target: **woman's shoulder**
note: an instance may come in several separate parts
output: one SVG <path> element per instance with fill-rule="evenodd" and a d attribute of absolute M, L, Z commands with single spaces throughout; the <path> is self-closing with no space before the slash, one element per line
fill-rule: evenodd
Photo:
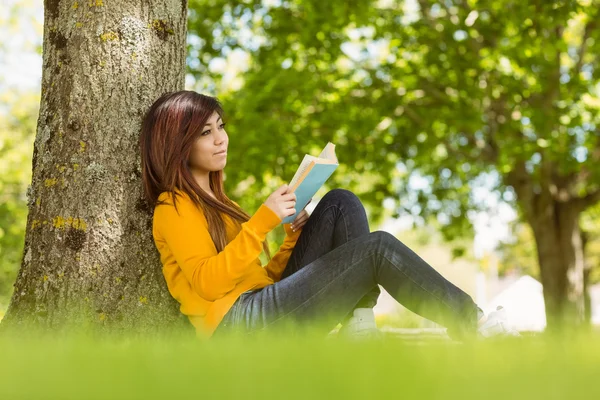
<path fill-rule="evenodd" d="M 206 225 L 205 217 L 202 208 L 193 201 L 191 199 L 188 195 L 180 191 L 175 192 L 163 192 L 159 195 L 157 204 L 156 204 L 153 217 L 154 223 L 160 226 L 165 225 L 171 225 L 175 221 L 196 221 L 193 223 L 199 223 L 202 225 Z"/>
<path fill-rule="evenodd" d="M 164 202 L 168 203 L 172 205 L 174 198 L 176 201 L 183 200 L 191 203 L 191 199 L 187 193 L 179 189 L 175 189 L 171 191 L 162 191 L 158 197 L 158 202 Z"/>
<path fill-rule="evenodd" d="M 155 212 L 161 208 L 174 208 L 178 210 L 182 208 L 185 210 L 191 210 L 198 211 L 202 214 L 202 209 L 192 200 L 188 194 L 180 190 L 176 189 L 173 191 L 167 191 L 163 192 L 158 196 L 158 200 L 155 208 Z"/>
<path fill-rule="evenodd" d="M 198 207 L 184 192 L 163 192 L 159 195 L 158 200 L 153 213 L 153 233 L 158 239 L 166 237 L 170 231 L 171 237 L 183 234 L 188 234 L 192 226 L 195 233 L 202 227 L 207 228 L 207 222 L 201 207 Z"/>
<path fill-rule="evenodd" d="M 188 204 L 195 204 L 187 193 L 178 189 L 174 189 L 173 191 L 165 191 L 161 193 L 158 197 L 158 202 L 173 205 L 173 198 L 178 202 L 182 200 Z M 235 201 L 230 199 L 234 204 L 240 208 L 243 208 Z"/>

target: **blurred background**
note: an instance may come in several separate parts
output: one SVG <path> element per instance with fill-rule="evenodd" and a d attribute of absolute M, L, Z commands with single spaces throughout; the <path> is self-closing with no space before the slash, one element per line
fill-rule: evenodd
<path fill-rule="evenodd" d="M 542 331 L 547 326 L 542 271 L 551 271 L 548 258 L 538 252 L 539 243 L 549 243 L 545 233 L 574 238 L 566 247 L 578 256 L 564 262 L 572 272 L 555 278 L 569 282 L 566 291 L 559 295 L 586 305 L 580 317 L 590 324 L 600 324 L 600 209 L 598 205 L 600 78 L 600 31 L 597 1 L 357 1 L 273 0 L 251 1 L 189 0 L 186 89 L 219 97 L 224 106 L 230 144 L 225 183 L 227 194 L 251 214 L 279 183 L 289 182 L 305 153 L 316 155 L 329 140 L 335 144 L 340 166 L 308 207 L 311 212 L 326 191 L 336 187 L 351 189 L 364 202 L 372 229 L 391 232 L 472 297 L 487 312 L 501 304 L 508 309 L 510 319 L 522 331 Z M 39 0 L 4 0 L 0 12 L 0 320 L 6 310 L 22 256 L 27 212 L 26 193 L 31 180 L 31 165 L 40 98 L 42 63 L 43 2 Z M 410 313 L 383 291 L 375 310 L 381 328 L 387 329 L 436 329 L 434 324 Z M 575 217 L 577 229 L 564 233 L 560 224 L 542 220 L 536 199 L 547 195 L 556 210 L 580 199 L 587 203 Z M 284 235 L 280 230 L 270 236 L 273 255 Z"/>

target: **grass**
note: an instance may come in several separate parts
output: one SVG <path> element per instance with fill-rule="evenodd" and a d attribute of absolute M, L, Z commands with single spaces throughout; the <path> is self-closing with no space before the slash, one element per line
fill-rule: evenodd
<path fill-rule="evenodd" d="M 245 338 L 232 336 L 218 340 L 180 339 L 93 339 L 82 336 L 54 338 L 5 336 L 0 339 L 0 399 L 220 399 L 224 398 L 289 399 L 337 398 L 350 399 L 402 398 L 407 399 L 533 399 L 600 398 L 600 389 L 596 381 L 600 364 L 600 341 L 598 336 L 590 334 L 568 340 L 564 338 L 529 337 L 463 344 L 455 342 L 434 342 L 418 346 L 393 338 L 377 341 L 353 342 L 309 334 L 305 337 L 291 339 L 284 336 L 268 336 Z"/>

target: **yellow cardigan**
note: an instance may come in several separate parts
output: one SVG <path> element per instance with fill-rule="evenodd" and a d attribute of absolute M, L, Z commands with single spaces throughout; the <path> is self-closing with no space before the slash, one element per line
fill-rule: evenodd
<path fill-rule="evenodd" d="M 222 214 L 226 227 L 228 244 L 219 254 L 209 233 L 207 221 L 202 210 L 198 208 L 184 192 L 177 190 L 177 212 L 173 206 L 172 195 L 168 192 L 161 193 L 158 200 L 166 200 L 168 204 L 155 206 L 153 218 L 153 238 L 160 255 L 164 275 L 170 293 L 180 304 L 180 311 L 187 316 L 195 328 L 198 336 L 210 336 L 241 293 L 253 289 L 265 287 L 279 280 L 302 229 L 293 232 L 289 224 L 284 224 L 286 237 L 282 245 L 265 267 L 261 265 L 259 256 L 263 250 L 262 246 L 267 234 L 281 223 L 281 219 L 266 205 L 262 204 L 252 217 L 238 228 L 227 214 Z"/>

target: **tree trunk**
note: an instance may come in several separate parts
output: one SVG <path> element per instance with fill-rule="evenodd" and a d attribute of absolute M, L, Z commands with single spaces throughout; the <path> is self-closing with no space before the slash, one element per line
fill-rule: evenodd
<path fill-rule="evenodd" d="M 584 272 L 584 258 L 579 221 L 580 210 L 570 202 L 562 203 L 552 201 L 551 207 L 542 207 L 533 224 L 533 228 L 537 245 L 537 250 L 541 271 L 548 329 L 552 332 L 563 328 L 580 326 L 583 320 L 585 307 L 583 278 Z"/>
<path fill-rule="evenodd" d="M 583 283 L 584 287 L 584 311 L 583 324 L 586 329 L 592 329 L 592 300 L 590 290 L 590 282 L 589 282 L 591 270 L 586 268 L 584 271 Z"/>
<path fill-rule="evenodd" d="M 590 275 L 592 266 L 587 257 L 588 253 L 587 249 L 587 245 L 589 242 L 589 233 L 582 230 L 581 238 L 582 240 L 582 246 L 584 257 L 583 287 L 584 295 L 584 316 L 583 321 L 585 328 L 590 329 L 592 328 L 592 302 L 590 290 Z"/>
<path fill-rule="evenodd" d="M 76 326 L 86 326 L 97 332 L 153 332 L 190 327 L 167 290 L 161 271 L 160 259 L 152 238 L 152 212 L 143 201 L 138 141 L 141 118 L 152 102 L 164 92 L 184 89 L 187 2 L 178 0 L 47 1 L 45 5 L 41 104 L 34 147 L 32 183 L 28 191 L 28 213 L 24 253 L 13 296 L 2 325 L 6 328 L 31 323 L 40 328 L 65 329 Z"/>

